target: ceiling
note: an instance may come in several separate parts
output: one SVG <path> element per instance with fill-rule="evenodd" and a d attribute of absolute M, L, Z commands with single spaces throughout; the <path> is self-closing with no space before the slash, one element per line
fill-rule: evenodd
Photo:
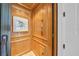
<path fill-rule="evenodd" d="M 33 10 L 35 8 L 40 4 L 38 3 L 17 3 L 20 5 L 24 7 L 25 8 L 30 9 L 28 10 Z"/>

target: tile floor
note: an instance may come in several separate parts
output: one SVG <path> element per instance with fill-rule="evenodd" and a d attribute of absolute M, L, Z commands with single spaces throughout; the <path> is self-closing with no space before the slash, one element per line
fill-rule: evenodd
<path fill-rule="evenodd" d="M 21 56 L 34 56 L 36 55 L 32 52 L 34 51 L 31 51 L 27 53 Z"/>

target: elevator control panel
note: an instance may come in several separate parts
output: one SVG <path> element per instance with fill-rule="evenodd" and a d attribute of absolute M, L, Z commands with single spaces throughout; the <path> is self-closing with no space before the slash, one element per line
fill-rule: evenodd
<path fill-rule="evenodd" d="M 7 35 L 2 35 L 2 40 L 5 39 L 3 40 L 7 39 Z"/>
<path fill-rule="evenodd" d="M 2 35 L 2 41 L 1 39 L 2 45 L 1 43 L 2 46 L 6 45 L 6 41 L 8 37 L 7 35 Z"/>
<path fill-rule="evenodd" d="M 1 39 L 2 37 L 1 42 L 1 55 L 4 56 L 6 55 L 6 51 L 7 43 L 8 36 L 6 35 L 2 35 Z"/>

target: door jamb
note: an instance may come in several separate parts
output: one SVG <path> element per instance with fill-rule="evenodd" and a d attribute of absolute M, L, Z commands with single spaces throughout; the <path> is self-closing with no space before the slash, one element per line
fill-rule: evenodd
<path fill-rule="evenodd" d="M 58 34 L 57 36 L 58 32 L 58 4 L 56 2 L 54 5 L 54 56 L 57 56 L 58 55 L 57 51 L 58 53 Z"/>

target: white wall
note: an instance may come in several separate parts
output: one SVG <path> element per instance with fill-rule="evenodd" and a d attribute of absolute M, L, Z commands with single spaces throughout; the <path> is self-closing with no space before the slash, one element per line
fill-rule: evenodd
<path fill-rule="evenodd" d="M 79 55 L 79 25 L 78 27 L 79 21 L 79 4 L 75 4 L 69 3 L 71 4 L 64 3 L 66 4 L 58 4 L 58 55 L 63 56 L 63 55 L 66 56 Z M 66 16 L 64 18 L 63 16 L 63 12 L 65 11 Z M 63 44 L 65 44 L 65 49 L 63 49 Z"/>

